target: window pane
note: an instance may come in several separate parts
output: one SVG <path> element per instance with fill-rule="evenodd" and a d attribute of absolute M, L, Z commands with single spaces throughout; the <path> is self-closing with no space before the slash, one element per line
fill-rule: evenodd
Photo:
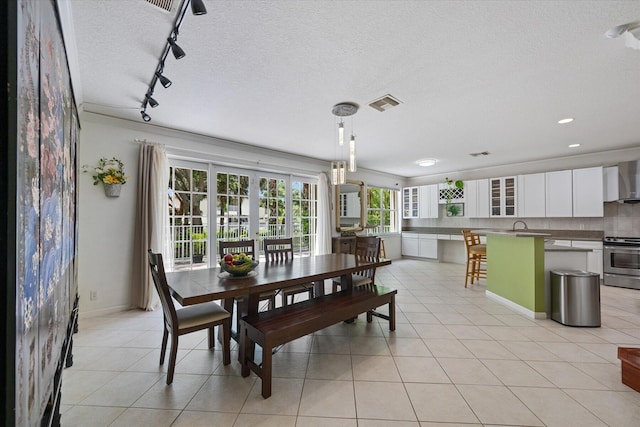
<path fill-rule="evenodd" d="M 175 168 L 174 180 L 174 184 L 173 188 L 177 191 L 190 191 L 191 187 L 190 183 L 191 181 L 191 174 L 189 169 L 179 168 Z"/>
<path fill-rule="evenodd" d="M 240 175 L 239 180 L 240 181 L 239 186 L 239 194 L 244 196 L 248 196 L 249 194 L 249 177 L 246 175 Z"/>
<path fill-rule="evenodd" d="M 238 177 L 237 175 L 228 175 L 228 191 L 227 189 L 228 194 L 239 194 Z"/>
<path fill-rule="evenodd" d="M 176 192 L 175 195 L 177 202 L 175 205 L 176 215 L 189 215 L 191 212 L 191 194 L 184 192 Z"/>
<path fill-rule="evenodd" d="M 202 192 L 207 193 L 207 172 L 200 170 L 193 170 L 193 192 Z"/>
<path fill-rule="evenodd" d="M 193 194 L 193 200 L 192 211 L 194 216 L 206 216 L 207 208 L 207 196 L 202 194 Z"/>
<path fill-rule="evenodd" d="M 217 176 L 217 190 L 218 194 L 225 194 L 227 193 L 228 183 L 228 175 L 223 173 L 218 173 Z"/>

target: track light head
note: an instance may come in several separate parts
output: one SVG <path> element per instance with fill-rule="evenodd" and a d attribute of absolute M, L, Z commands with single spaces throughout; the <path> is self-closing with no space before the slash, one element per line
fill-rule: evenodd
<path fill-rule="evenodd" d="M 171 86 L 173 82 L 159 72 L 158 70 L 155 74 L 158 79 L 164 88 L 167 88 Z"/>
<path fill-rule="evenodd" d="M 151 95 L 147 93 L 145 96 L 146 100 L 151 107 L 154 108 L 158 106 L 159 104 L 155 99 L 151 97 Z"/>
<path fill-rule="evenodd" d="M 182 48 L 180 46 L 176 44 L 175 40 L 169 36 L 168 41 L 171 47 L 172 52 L 174 56 L 177 60 L 181 59 L 186 56 L 186 54 Z"/>
<path fill-rule="evenodd" d="M 207 13 L 207 11 L 204 4 L 202 0 L 191 0 L 191 4 L 192 12 L 195 15 L 203 15 Z"/>
<path fill-rule="evenodd" d="M 144 110 L 140 112 L 142 117 L 143 121 L 147 122 L 151 121 L 151 118 Z"/>

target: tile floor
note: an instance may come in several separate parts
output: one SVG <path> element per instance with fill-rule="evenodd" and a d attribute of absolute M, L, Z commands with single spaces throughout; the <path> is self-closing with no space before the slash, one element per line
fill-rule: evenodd
<path fill-rule="evenodd" d="M 206 332 L 182 336 L 173 385 L 165 386 L 166 368 L 158 366 L 162 329 L 161 312 L 130 311 L 101 317 L 81 319 L 74 349 L 74 366 L 64 371 L 62 398 L 63 426 L 346 426 L 350 427 L 413 426 L 613 426 L 628 427 L 640 425 L 640 394 L 621 384 L 617 346 L 640 346 L 640 291 L 602 286 L 602 328 L 571 328 L 549 320 L 530 320 L 485 297 L 483 285 L 463 288 L 463 265 L 407 260 L 399 260 L 377 272 L 377 282 L 397 288 L 398 325 L 396 331 L 390 334 L 387 323 L 378 319 L 368 325 L 362 314 L 354 324 L 339 324 L 289 344 L 274 356 L 273 396 L 265 400 L 260 396 L 260 381 L 253 375 L 242 379 L 237 360 L 223 367 L 219 344 L 214 352 L 207 349 Z"/>

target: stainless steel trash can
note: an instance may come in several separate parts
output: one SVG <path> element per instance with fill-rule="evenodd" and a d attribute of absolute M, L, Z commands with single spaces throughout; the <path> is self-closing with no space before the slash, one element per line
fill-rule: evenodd
<path fill-rule="evenodd" d="M 551 271 L 551 319 L 562 324 L 572 326 L 601 327 L 600 290 L 599 273 L 566 270 L 568 271 Z"/>

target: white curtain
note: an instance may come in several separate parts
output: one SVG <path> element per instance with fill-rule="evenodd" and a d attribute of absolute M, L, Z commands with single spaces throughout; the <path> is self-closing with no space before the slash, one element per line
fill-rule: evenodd
<path fill-rule="evenodd" d="M 331 189 L 327 173 L 322 172 L 318 177 L 318 189 L 317 212 L 317 229 L 315 253 L 317 255 L 328 254 L 332 252 L 331 241 L 332 234 L 331 215 L 332 202 Z"/>
<path fill-rule="evenodd" d="M 145 143 L 141 145 L 138 168 L 138 192 L 136 216 L 134 269 L 138 272 L 136 282 L 139 287 L 139 307 L 148 311 L 153 310 L 159 306 L 159 299 L 153 283 L 149 268 L 147 252 L 149 248 L 154 252 L 161 252 L 163 255 L 165 268 L 172 265 L 172 254 L 170 242 L 167 195 L 168 191 L 169 169 L 165 147 Z"/>

